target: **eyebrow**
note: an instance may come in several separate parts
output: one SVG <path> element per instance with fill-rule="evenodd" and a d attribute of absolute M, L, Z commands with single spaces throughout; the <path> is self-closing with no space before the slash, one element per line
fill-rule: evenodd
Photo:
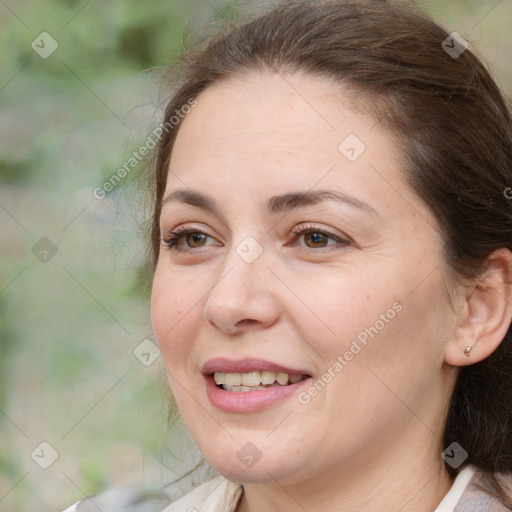
<path fill-rule="evenodd" d="M 331 200 L 348 205 L 381 218 L 377 211 L 367 203 L 353 196 L 340 192 L 332 190 L 310 190 L 308 191 L 301 191 L 278 195 L 273 196 L 266 201 L 265 207 L 268 214 L 273 215 L 287 212 L 293 209 L 311 205 L 315 205 L 327 200 Z M 212 198 L 200 192 L 192 190 L 175 190 L 163 199 L 161 205 L 176 201 L 198 207 L 215 214 L 222 218 L 222 215 L 218 206 Z"/>

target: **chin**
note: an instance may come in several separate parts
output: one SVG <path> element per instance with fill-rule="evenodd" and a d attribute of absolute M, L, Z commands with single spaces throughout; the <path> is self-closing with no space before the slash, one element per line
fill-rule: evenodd
<path fill-rule="evenodd" d="M 297 469 L 304 468 L 307 461 L 291 460 L 288 454 L 278 452 L 274 451 L 266 456 L 260 452 L 259 456 L 252 446 L 248 443 L 243 449 L 234 452 L 227 456 L 227 449 L 220 453 L 213 454 L 204 452 L 205 457 L 213 468 L 224 477 L 233 482 L 243 484 L 255 483 L 264 484 L 275 484 L 276 480 L 281 484 L 293 484 L 303 481 L 307 476 Z M 312 470 L 308 465 L 308 473 Z"/>

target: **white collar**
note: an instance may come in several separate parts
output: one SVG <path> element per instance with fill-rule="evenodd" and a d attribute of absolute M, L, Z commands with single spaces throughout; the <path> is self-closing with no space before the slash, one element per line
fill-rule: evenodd
<path fill-rule="evenodd" d="M 194 505 L 199 508 L 202 512 L 223 512 L 236 510 L 242 494 L 242 486 L 229 481 L 219 475 L 183 498 L 166 508 L 164 512 L 169 512 L 189 510 L 183 506 L 188 505 Z M 460 471 L 453 483 L 452 486 L 434 512 L 453 512 L 457 504 L 460 500 L 469 483 L 476 471 L 476 467 L 469 466 Z"/>
<path fill-rule="evenodd" d="M 468 466 L 460 471 L 453 483 L 451 488 L 437 507 L 434 512 L 453 512 L 456 506 L 460 500 L 469 483 L 476 471 L 476 468 L 472 466 Z"/>

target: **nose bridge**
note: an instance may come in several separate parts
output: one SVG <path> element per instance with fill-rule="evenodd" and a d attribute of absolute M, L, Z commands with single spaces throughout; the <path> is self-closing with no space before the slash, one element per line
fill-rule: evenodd
<path fill-rule="evenodd" d="M 275 320 L 278 313 L 276 299 L 269 286 L 271 274 L 267 267 L 268 260 L 267 253 L 260 242 L 253 236 L 249 235 L 234 243 L 226 253 L 222 265 L 222 269 L 218 280 L 213 286 L 208 295 L 204 308 L 204 317 L 206 321 L 227 332 L 234 332 L 241 324 L 246 325 L 248 320 L 253 324 L 271 325 Z"/>
<path fill-rule="evenodd" d="M 245 286 L 249 292 L 256 287 L 258 276 L 269 271 L 266 268 L 270 254 L 267 246 L 264 250 L 263 233 L 239 235 L 232 231 L 232 244 L 226 252 L 224 256 L 224 260 L 222 264 L 222 270 L 223 280 L 235 281 L 240 287 Z"/>
<path fill-rule="evenodd" d="M 221 293 L 228 292 L 228 296 L 223 297 L 224 302 L 228 304 L 232 297 L 234 304 L 238 300 L 249 300 L 252 294 L 256 293 L 256 288 L 261 292 L 261 288 L 257 285 L 259 277 L 259 283 L 264 281 L 262 274 L 266 271 L 266 255 L 261 244 L 254 236 L 250 235 L 244 237 L 237 242 L 235 241 L 225 255 L 222 265 L 222 271 L 221 276 L 209 295 L 211 296 L 214 292 Z"/>

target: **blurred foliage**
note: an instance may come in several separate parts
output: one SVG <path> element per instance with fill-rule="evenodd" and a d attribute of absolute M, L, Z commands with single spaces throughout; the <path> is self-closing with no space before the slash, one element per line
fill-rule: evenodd
<path fill-rule="evenodd" d="M 55 511 L 115 483 L 132 482 L 147 486 L 164 483 L 173 470 L 167 471 L 168 392 L 159 359 L 147 368 L 132 353 L 143 339 L 152 337 L 148 302 L 151 272 L 144 229 L 147 218 L 141 177 L 148 161 L 143 161 L 119 187 L 100 201 L 93 196 L 94 188 L 102 185 L 145 140 L 152 127 L 158 125 L 160 94 L 155 85 L 159 69 L 178 58 L 183 44 L 212 17 L 237 17 L 235 3 L 218 0 L 106 0 L 1 0 L 0 5 L 0 235 L 2 255 L 0 263 L 0 510 Z M 512 15 L 511 2 L 461 1 L 420 3 L 448 26 L 479 44 L 478 51 L 487 57 L 508 94 L 512 81 L 511 34 L 508 26 Z M 60 457 L 46 471 L 40 468 L 30 454 L 44 440 L 56 449 Z M 30 45 L 40 42 L 45 31 L 59 44 L 56 52 L 42 59 Z M 33 246 L 47 236 L 58 252 L 45 263 Z"/>

